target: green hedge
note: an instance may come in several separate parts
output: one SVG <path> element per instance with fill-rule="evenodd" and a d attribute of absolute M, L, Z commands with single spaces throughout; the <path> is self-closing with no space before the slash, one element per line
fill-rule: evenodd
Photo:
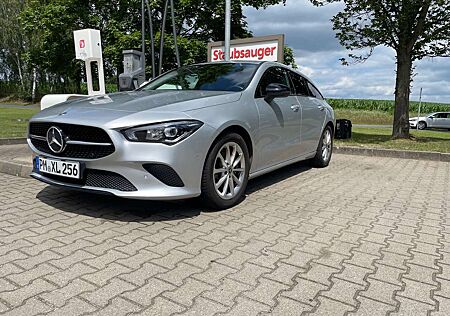
<path fill-rule="evenodd" d="M 328 99 L 327 101 L 333 108 L 338 109 L 367 110 L 365 111 L 379 111 L 393 113 L 394 111 L 394 101 L 386 100 L 353 99 Z M 427 113 L 443 111 L 450 111 L 450 104 L 438 103 L 422 102 L 421 109 L 421 113 Z M 411 101 L 410 106 L 410 112 L 418 112 L 419 106 L 419 102 Z"/>

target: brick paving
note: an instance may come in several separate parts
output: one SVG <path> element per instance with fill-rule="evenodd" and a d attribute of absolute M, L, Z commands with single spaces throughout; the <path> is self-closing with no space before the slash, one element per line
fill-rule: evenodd
<path fill-rule="evenodd" d="M 299 315 L 312 313 L 318 315 L 450 315 L 450 163 L 401 159 L 335 155 L 330 167 L 325 169 L 309 169 L 305 164 L 298 164 L 251 181 L 246 200 L 234 209 L 209 213 L 196 200 L 169 203 L 133 201 L 68 191 L 47 186 L 36 181 L 0 174 L 3 185 L 0 195 L 0 315 L 168 315 L 175 314 L 198 315 Z"/>

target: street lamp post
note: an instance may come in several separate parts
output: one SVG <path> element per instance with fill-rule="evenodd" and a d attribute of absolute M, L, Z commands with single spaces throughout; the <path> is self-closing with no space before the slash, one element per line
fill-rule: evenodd
<path fill-rule="evenodd" d="M 225 0 L 225 42 L 224 57 L 225 61 L 230 61 L 230 50 L 231 24 L 231 0 Z"/>

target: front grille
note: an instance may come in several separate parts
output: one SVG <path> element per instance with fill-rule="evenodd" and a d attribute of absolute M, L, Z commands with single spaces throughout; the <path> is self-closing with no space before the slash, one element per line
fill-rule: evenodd
<path fill-rule="evenodd" d="M 38 139 L 30 137 L 31 143 L 40 151 L 55 156 L 71 158 L 86 159 L 96 159 L 108 156 L 114 152 L 115 148 L 108 134 L 100 128 L 89 126 L 68 124 L 52 123 L 39 123 L 35 122 L 30 124 L 29 131 L 30 135 L 41 137 L 46 137 L 48 129 L 53 126 L 59 127 L 64 133 L 68 140 L 85 142 L 109 144 L 111 145 L 95 145 L 73 144 L 68 144 L 62 153 L 55 153 L 50 149 L 46 140 L 42 139 Z"/>
<path fill-rule="evenodd" d="M 113 172 L 101 170 L 93 169 L 85 169 L 82 179 L 73 179 L 50 174 L 43 173 L 41 174 L 47 178 L 55 180 L 59 182 L 70 184 L 74 184 L 93 187 L 112 189 L 124 192 L 130 192 L 137 191 L 137 189 L 131 182 L 121 175 Z"/>
<path fill-rule="evenodd" d="M 116 190 L 128 192 L 137 191 L 136 187 L 129 181 L 124 177 L 116 173 L 100 170 L 91 170 L 87 169 L 90 171 L 86 175 L 86 180 L 85 185 L 94 187 L 114 189 Z"/>

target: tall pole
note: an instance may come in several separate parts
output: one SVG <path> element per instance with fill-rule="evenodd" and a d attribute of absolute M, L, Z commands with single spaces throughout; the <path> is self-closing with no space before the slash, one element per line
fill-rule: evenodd
<path fill-rule="evenodd" d="M 421 112 L 422 96 L 422 88 L 420 88 L 419 103 L 418 113 L 416 125 L 416 129 L 419 130 L 419 123 L 418 125 Z"/>
<path fill-rule="evenodd" d="M 231 24 L 231 0 L 225 0 L 225 47 L 224 51 L 225 55 L 224 54 L 225 61 L 230 61 L 230 50 Z"/>
<path fill-rule="evenodd" d="M 152 12 L 149 5 L 148 0 L 145 0 L 145 1 L 147 8 L 149 19 L 149 30 L 150 34 L 151 50 L 151 54 L 152 74 L 152 79 L 156 77 L 155 57 L 155 49 L 154 36 L 153 25 L 152 16 Z"/>
<path fill-rule="evenodd" d="M 144 0 L 141 0 L 141 32 L 142 50 L 142 54 L 143 54 L 141 62 L 141 66 L 143 67 L 144 71 L 144 81 L 146 80 L 145 71 L 145 9 Z"/>
<path fill-rule="evenodd" d="M 166 20 L 167 13 L 169 0 L 166 0 L 164 9 L 163 16 L 162 24 L 160 34 L 160 46 L 159 65 L 159 73 L 157 74 L 161 75 L 162 73 L 163 60 L 164 40 L 164 34 L 165 30 Z"/>
<path fill-rule="evenodd" d="M 174 1 L 172 0 L 170 0 L 171 14 L 172 23 L 173 31 L 174 43 L 176 58 L 177 63 L 177 67 L 181 67 L 179 52 L 177 42 L 177 34 L 175 20 L 175 14 Z"/>

